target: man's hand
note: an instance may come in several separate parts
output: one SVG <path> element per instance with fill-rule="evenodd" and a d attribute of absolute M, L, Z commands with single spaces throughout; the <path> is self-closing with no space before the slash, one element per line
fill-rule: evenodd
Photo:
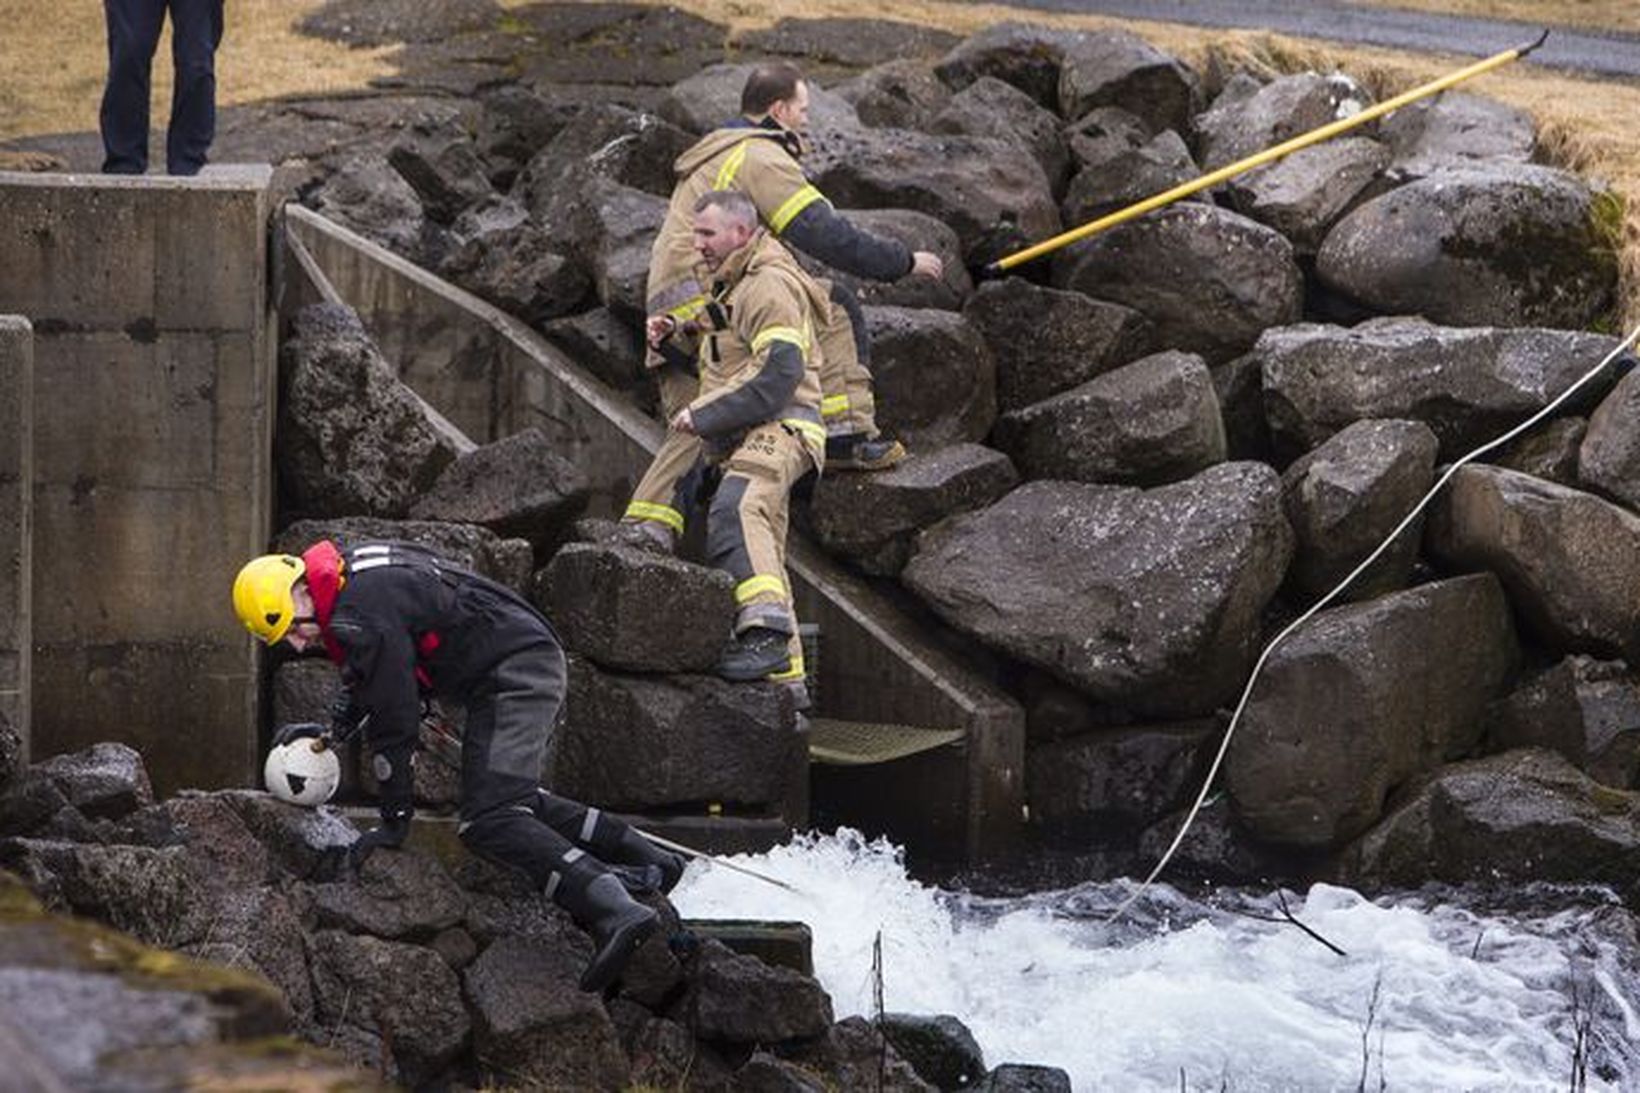
<path fill-rule="evenodd" d="M 391 815 L 384 814 L 382 824 L 367 831 L 356 840 L 348 850 L 348 863 L 352 871 L 357 871 L 375 850 L 383 847 L 396 849 L 402 845 L 408 836 L 411 814 L 407 811 Z"/>
<path fill-rule="evenodd" d="M 685 407 L 676 414 L 670 423 L 670 429 L 689 435 L 697 435 L 689 409 Z"/>
<path fill-rule="evenodd" d="M 677 329 L 677 321 L 671 316 L 662 314 L 649 316 L 646 322 L 646 336 L 648 345 L 652 348 L 659 348 L 660 344 Z"/>
<path fill-rule="evenodd" d="M 909 274 L 937 279 L 943 277 L 943 262 L 936 254 L 926 251 L 915 251 L 913 255 L 913 263 Z"/>

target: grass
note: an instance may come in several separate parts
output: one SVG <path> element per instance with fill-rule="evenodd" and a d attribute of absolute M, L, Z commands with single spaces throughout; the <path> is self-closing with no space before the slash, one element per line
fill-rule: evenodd
<path fill-rule="evenodd" d="M 674 5 L 730 27 L 731 36 L 771 25 L 783 18 L 868 17 L 932 26 L 965 35 L 1009 18 L 1081 30 L 1125 26 L 1197 66 L 1242 63 L 1274 73 L 1308 70 L 1345 70 L 1383 98 L 1471 62 L 1470 58 L 1337 46 L 1254 31 L 1226 32 L 1097 16 L 1034 12 L 1000 5 L 927 0 L 689 0 Z M 1621 323 L 1625 330 L 1640 321 L 1640 125 L 1640 84 L 1576 78 L 1524 65 L 1510 65 L 1465 87 L 1522 108 L 1536 118 L 1545 159 L 1608 183 L 1621 202 Z M 29 135 L 94 129 L 106 62 L 102 12 L 99 0 L 0 0 L 0 141 Z M 218 68 L 219 100 L 224 106 L 289 94 L 334 92 L 364 87 L 372 78 L 392 73 L 394 48 L 352 49 L 298 35 L 293 28 L 321 0 L 231 0 Z M 1387 0 L 1383 6 L 1449 11 L 1543 23 L 1640 32 L 1640 5 L 1630 0 Z M 155 74 L 155 119 L 167 116 L 170 79 L 168 45 L 163 41 Z M 530 0 L 500 0 L 503 7 L 518 8 Z"/>

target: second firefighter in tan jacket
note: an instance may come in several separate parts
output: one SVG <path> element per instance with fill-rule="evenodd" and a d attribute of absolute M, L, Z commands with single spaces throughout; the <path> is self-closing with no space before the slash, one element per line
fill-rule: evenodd
<path fill-rule="evenodd" d="M 803 272 L 783 245 L 760 226 L 756 205 L 740 191 L 713 190 L 700 197 L 694 207 L 693 232 L 706 299 L 699 315 L 699 392 L 668 423 L 673 435 L 692 437 L 690 479 L 717 478 L 707 518 L 707 562 L 734 577 L 737 612 L 734 640 L 718 669 L 728 679 L 802 680 L 803 670 L 785 560 L 791 486 L 823 463 L 826 435 L 822 422 L 816 320 L 829 307 L 825 291 Z M 675 472 L 657 460 L 645 478 Z M 637 496 L 645 496 L 646 482 L 639 482 Z"/>

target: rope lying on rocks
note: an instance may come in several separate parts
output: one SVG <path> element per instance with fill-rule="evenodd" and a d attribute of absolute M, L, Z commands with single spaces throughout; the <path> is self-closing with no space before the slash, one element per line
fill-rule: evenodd
<path fill-rule="evenodd" d="M 1143 882 L 1105 920 L 1107 925 L 1116 923 L 1144 894 L 1172 859 L 1207 799 L 1259 675 L 1273 650 L 1292 633 L 1335 600 L 1351 583 L 1375 562 L 1414 521 L 1460 468 L 1516 438 L 1549 416 L 1581 388 L 1592 380 L 1640 339 L 1639 325 L 1598 364 L 1587 371 L 1560 395 L 1515 427 L 1461 457 L 1451 464 L 1430 489 L 1373 551 L 1331 590 L 1279 632 L 1263 649 L 1245 685 L 1200 791 L 1172 842 Z"/>

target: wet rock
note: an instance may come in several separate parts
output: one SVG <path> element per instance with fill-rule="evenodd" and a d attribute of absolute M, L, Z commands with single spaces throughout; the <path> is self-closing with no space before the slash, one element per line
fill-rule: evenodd
<path fill-rule="evenodd" d="M 208 932 L 201 940 L 181 948 L 181 952 L 196 959 L 247 970 L 262 975 L 285 997 L 296 1031 L 310 1027 L 315 1007 L 303 940 L 303 926 L 296 895 L 267 884 L 218 898 Z"/>
<path fill-rule="evenodd" d="M 1259 840 L 1300 847 L 1334 847 L 1364 832 L 1378 819 L 1388 792 L 1414 776 L 1470 752 L 1480 740 L 1486 704 L 1502 692 L 1519 658 L 1514 633 L 1501 585 L 1490 574 L 1483 574 L 1425 585 L 1366 603 L 1323 611 L 1290 636 L 1270 656 L 1225 759 L 1225 783 L 1240 821 Z"/>
<path fill-rule="evenodd" d="M 959 314 L 938 310 L 874 306 L 864 310 L 872 345 L 872 366 L 879 427 L 903 440 L 911 449 L 933 449 L 957 442 L 981 440 L 990 430 L 996 415 L 995 366 L 990 353 L 976 330 Z"/>
<path fill-rule="evenodd" d="M 1557 752 L 1602 784 L 1623 789 L 1633 788 L 1640 765 L 1640 684 L 1622 661 L 1601 661 L 1585 656 L 1571 656 L 1530 677 L 1495 706 L 1488 727 L 1488 744 L 1495 750 L 1540 746 Z"/>
<path fill-rule="evenodd" d="M 720 802 L 727 808 L 768 806 L 782 801 L 795 764 L 806 763 L 805 739 L 797 732 L 789 698 L 779 686 L 733 684 L 708 676 L 660 677 L 610 674 L 597 670 L 581 657 L 571 657 L 569 692 L 575 695 L 556 734 L 552 789 L 575 799 L 596 801 L 606 808 L 640 811 L 658 806 Z"/>
<path fill-rule="evenodd" d="M 413 125 L 398 138 L 388 151 L 388 162 L 416 193 L 428 218 L 439 224 L 450 225 L 463 210 L 496 196 L 486 174 L 483 162 L 469 132 L 456 121 L 447 120 L 440 122 L 424 121 Z"/>
<path fill-rule="evenodd" d="M 661 98 L 657 111 L 668 123 L 694 134 L 705 134 L 741 117 L 740 102 L 745 82 L 757 65 L 723 63 L 710 65 L 674 84 Z M 860 121 L 852 104 L 842 95 L 807 80 L 810 96 L 809 126 L 820 133 L 832 130 L 859 128 Z"/>
<path fill-rule="evenodd" d="M 1088 159 L 1067 185 L 1060 207 L 1062 218 L 1067 227 L 1084 224 L 1189 181 L 1199 173 L 1182 138 L 1171 129 L 1153 136 L 1142 136 L 1130 143 L 1106 142 L 1098 157 Z M 1200 202 L 1207 199 L 1192 195 L 1185 201 Z M 1084 148 L 1081 154 L 1087 157 L 1096 155 L 1091 149 Z"/>
<path fill-rule="evenodd" d="M 1635 435 L 1640 429 L 1640 371 L 1630 371 L 1599 405 L 1588 419 L 1587 431 L 1578 451 L 1578 477 L 1585 486 L 1606 495 L 1632 509 L 1640 509 L 1640 439 Z"/>
<path fill-rule="evenodd" d="M 593 103 L 578 110 L 573 123 L 562 128 L 530 161 L 518 178 L 514 191 L 537 218 L 550 222 L 564 195 L 560 192 L 567 184 L 590 177 L 632 188 L 663 198 L 669 196 L 676 181 L 672 163 L 694 142 L 689 134 L 656 114 L 630 109 L 610 103 Z"/>
<path fill-rule="evenodd" d="M 1073 1093 L 1069 1076 L 1064 1070 L 1055 1067 L 1020 1064 L 1001 1064 L 970 1088 L 976 1093 Z"/>
<path fill-rule="evenodd" d="M 826 1093 L 827 1085 L 823 1077 L 804 1066 L 782 1059 L 763 1051 L 754 1051 L 750 1059 L 733 1074 L 734 1088 L 752 1093 Z"/>
<path fill-rule="evenodd" d="M 327 217 L 425 268 L 436 268 L 452 244 L 448 232 L 427 218 L 418 194 L 388 162 L 384 155 L 353 156 L 328 176 L 306 203 Z"/>
<path fill-rule="evenodd" d="M 1139 830 L 1181 805 L 1197 789 L 1221 729 L 1215 720 L 1098 730 L 1054 742 L 1034 744 L 1028 751 L 1026 775 L 1033 822 L 1055 838 L 1082 840 Z"/>
<path fill-rule="evenodd" d="M 652 409 L 655 402 L 654 383 L 643 363 L 645 353 L 639 324 L 617 316 L 607 308 L 599 307 L 582 313 L 553 320 L 544 326 L 542 333 L 577 364 L 614 389 L 625 394 L 643 409 Z"/>
<path fill-rule="evenodd" d="M 1082 294 L 1039 286 L 1017 277 L 982 283 L 963 307 L 963 315 L 979 333 L 995 359 L 998 406 L 1003 411 L 1020 409 L 1081 385 L 1090 379 L 1143 356 L 1150 346 L 1150 325 L 1139 313 L 1120 305 L 1092 299 Z"/>
<path fill-rule="evenodd" d="M 926 533 L 901 579 L 949 623 L 983 643 L 1047 670 L 1104 701 L 1163 717 L 1190 717 L 1210 712 L 1241 684 L 1256 648 L 1259 616 L 1281 582 L 1292 550 L 1292 534 L 1280 509 L 1276 472 L 1258 463 L 1216 465 L 1187 481 L 1150 490 L 1042 481 L 1026 484 L 986 510 L 953 518 Z"/>
<path fill-rule="evenodd" d="M 539 562 L 549 557 L 566 538 L 571 524 L 583 514 L 590 493 L 583 472 L 554 449 L 541 429 L 532 427 L 458 457 L 410 508 L 410 517 L 437 522 L 480 524 L 504 539 L 524 539 L 530 543 Z"/>
<path fill-rule="evenodd" d="M 1409 793 L 1403 803 L 1339 856 L 1336 871 L 1340 881 L 1370 891 L 1383 887 L 1413 887 L 1430 882 L 1496 884 L 1553 882 L 1609 884 L 1632 903 L 1636 895 L 1635 875 L 1629 866 L 1640 847 L 1640 797 L 1598 785 L 1559 755 L 1538 749 L 1525 749 L 1443 767 Z"/>
<path fill-rule="evenodd" d="M 704 941 L 696 958 L 687 999 L 682 1004 L 697 1035 L 707 1040 L 738 1044 L 765 1044 L 823 1036 L 833 1023 L 831 1001 L 815 980 L 788 969 L 769 965 L 753 957 L 737 955 L 716 941 Z"/>
<path fill-rule="evenodd" d="M 1064 54 L 1058 86 L 1059 113 L 1067 119 L 1076 120 L 1092 109 L 1108 106 L 1122 107 L 1142 119 L 1153 133 L 1168 129 L 1185 131 L 1203 104 L 1199 79 L 1188 66 L 1134 34 L 1120 29 L 1082 35 Z"/>
<path fill-rule="evenodd" d="M 941 519 L 987 506 L 1015 487 L 1019 478 L 1007 456 L 977 444 L 958 444 L 928 452 L 915 451 L 904 462 L 884 472 L 868 474 L 835 473 L 824 475 L 815 486 L 809 514 L 815 536 L 828 551 L 849 558 L 868 573 L 895 576 L 909 558 L 915 533 Z"/>
<path fill-rule="evenodd" d="M 1297 537 L 1297 551 L 1288 575 L 1290 589 L 1299 603 L 1309 603 L 1325 594 L 1353 570 L 1395 529 L 1432 485 L 1438 443 L 1432 431 L 1422 423 L 1403 421 L 1360 421 L 1349 426 L 1292 464 L 1283 475 L 1283 507 Z M 1401 532 L 1373 567 L 1355 579 L 1343 595 L 1344 600 L 1362 600 L 1406 586 L 1419 553 L 1423 517 Z"/>
<path fill-rule="evenodd" d="M 1371 192 L 1389 161 L 1389 153 L 1380 143 L 1364 137 L 1346 137 L 1299 150 L 1275 163 L 1240 176 L 1227 184 L 1230 203 L 1239 212 L 1284 234 L 1302 255 L 1314 256 L 1333 224 Z"/>
<path fill-rule="evenodd" d="M 0 864 L 24 877 L 50 906 L 102 921 L 151 944 L 178 948 L 204 939 L 213 917 L 203 879 L 192 867 L 188 850 L 180 846 L 159 847 L 83 844 L 73 842 L 24 838 L 9 840 L 0 850 Z"/>
<path fill-rule="evenodd" d="M 967 262 L 978 264 L 1057 233 L 1061 224 L 1048 179 L 1034 159 L 1020 156 L 1014 141 L 990 137 L 927 135 L 908 130 L 865 129 L 841 138 L 810 168 L 816 185 L 839 207 L 914 209 L 946 223 L 957 232 Z"/>
<path fill-rule="evenodd" d="M 876 66 L 851 79 L 834 86 L 831 90 L 853 106 L 860 124 L 867 126 L 926 130 L 930 121 L 952 98 L 952 90 L 937 77 L 928 63 L 909 59 L 900 59 Z"/>
<path fill-rule="evenodd" d="M 929 215 L 911 210 L 874 209 L 870 210 L 844 210 L 843 215 L 858 228 L 875 236 L 898 240 L 912 250 L 929 251 L 939 256 L 944 264 L 943 276 L 937 280 L 919 276 L 907 276 L 891 282 L 870 281 L 834 269 L 793 249 L 801 265 L 815 276 L 823 277 L 855 293 L 862 304 L 957 310 L 973 289 L 973 282 L 963 261 L 959 240 L 952 229 Z"/>
<path fill-rule="evenodd" d="M 678 1022 L 656 1017 L 636 1006 L 617 1001 L 609 1008 L 622 1034 L 622 1043 L 632 1064 L 631 1082 L 636 1086 L 662 1089 L 689 1088 L 692 1082 L 703 1088 L 729 1087 L 733 1081 L 742 1089 L 785 1088 L 777 1084 L 767 1088 L 754 1084 L 756 1075 L 741 1077 L 761 1056 L 757 1053 L 732 1077 L 729 1065 L 709 1046 L 698 1042 L 690 1032 Z M 623 1008 L 632 1015 L 629 1021 L 622 1018 Z"/>
<path fill-rule="evenodd" d="M 304 520 L 293 523 L 276 535 L 272 549 L 298 555 L 323 538 L 331 540 L 341 551 L 368 541 L 402 540 L 428 547 L 456 564 L 517 590 L 525 588 L 531 574 L 531 549 L 527 541 L 501 538 L 486 528 L 475 525 L 410 520 L 398 521 L 356 517 L 331 520 Z"/>
<path fill-rule="evenodd" d="M 1301 452 L 1314 447 L 1345 426 L 1362 419 L 1406 419 L 1426 422 L 1441 442 L 1440 462 L 1453 461 L 1544 407 L 1617 344 L 1605 336 L 1558 330 L 1443 327 L 1408 317 L 1385 317 L 1348 327 L 1306 323 L 1269 331 L 1260 338 L 1250 354 L 1261 366 L 1266 409 L 1273 440 L 1284 451 Z M 1596 381 L 1566 409 L 1572 413 L 1610 389 Z"/>
<path fill-rule="evenodd" d="M 398 850 L 385 850 L 371 854 L 355 875 L 334 883 L 322 883 L 312 886 L 313 904 L 319 926 L 395 940 L 428 941 L 441 931 L 464 921 L 466 898 L 438 861 L 424 854 Z"/>
<path fill-rule="evenodd" d="M 492 183 L 499 189 L 510 190 L 518 175 L 536 154 L 575 119 L 581 105 L 549 97 L 541 91 L 513 83 L 505 83 L 481 93 L 479 98 L 482 108 L 473 137 Z"/>
<path fill-rule="evenodd" d="M 1065 182 L 1070 157 L 1060 132 L 1061 122 L 1057 116 L 1037 103 L 1028 93 L 994 77 L 983 76 L 955 94 L 924 126 L 926 132 L 985 137 L 1002 134 L 1016 140 L 1041 166 L 1052 190 L 1057 193 Z"/>
<path fill-rule="evenodd" d="M 1061 67 L 1067 52 L 1083 38 L 1080 33 L 1015 22 L 1004 22 L 991 25 L 961 42 L 936 65 L 935 72 L 949 87 L 960 90 L 984 76 L 994 77 L 1018 87 L 1047 109 L 1058 110 Z"/>
<path fill-rule="evenodd" d="M 466 1046 L 472 1029 L 457 977 L 433 951 L 421 946 L 323 929 L 308 936 L 309 961 L 314 981 L 317 1023 L 331 1030 L 337 1047 L 361 1066 L 383 1067 L 400 1082 L 415 1085 L 436 1080 Z"/>
<path fill-rule="evenodd" d="M 902 1013 L 883 1013 L 879 1025 L 902 1058 L 908 1062 L 921 1078 L 942 1089 L 960 1089 L 969 1087 L 987 1073 L 982 1050 L 967 1027 L 956 1016 L 945 1014 L 929 1016 Z"/>
<path fill-rule="evenodd" d="M 1265 329 L 1297 321 L 1302 305 L 1302 279 L 1291 244 L 1277 233 L 1238 214 L 1201 203 L 1186 202 L 1163 208 L 1137 221 L 1124 224 L 1058 252 L 1053 265 L 1054 285 L 1133 307 L 1155 323 L 1157 343 L 1199 354 L 1211 364 L 1221 363 L 1249 349 Z"/>
<path fill-rule="evenodd" d="M 1277 856 L 1252 841 L 1237 821 L 1228 798 L 1217 793 L 1202 805 L 1169 861 L 1168 870 L 1200 881 L 1245 885 L 1251 879 L 1265 880 L 1287 875 L 1292 870 L 1291 855 Z M 1173 844 L 1190 812 L 1186 807 L 1164 817 L 1141 834 L 1138 845 L 1139 860 L 1150 865 L 1157 863 Z M 1191 792 L 1199 792 L 1199 785 Z"/>
<path fill-rule="evenodd" d="M 219 791 L 212 795 L 228 805 L 262 844 L 280 869 L 299 878 L 311 877 L 333 864 L 339 852 L 352 845 L 360 832 L 338 813 L 327 807 L 310 809 L 282 802 L 265 792 L 245 790 Z"/>
<path fill-rule="evenodd" d="M 1569 487 L 1580 488 L 1579 454 L 1588 426 L 1588 419 L 1578 416 L 1568 416 L 1545 422 L 1508 445 L 1492 460 L 1496 465 Z"/>
<path fill-rule="evenodd" d="M 535 327 L 576 310 L 592 290 L 586 271 L 535 224 L 527 222 L 527 212 L 510 200 L 493 206 L 485 215 L 463 219 L 453 230 L 458 240 L 439 268 L 440 274 L 458 286 Z"/>
<path fill-rule="evenodd" d="M 856 1016 L 839 1021 L 816 1040 L 781 1046 L 780 1055 L 813 1071 L 827 1075 L 841 1089 L 881 1089 L 887 1093 L 933 1093 L 936 1087 L 925 1081 L 902 1059 L 883 1033 L 864 1018 Z"/>
<path fill-rule="evenodd" d="M 1402 107 L 1377 122 L 1379 137 L 1391 151 L 1397 172 L 1422 176 L 1437 167 L 1467 160 L 1504 160 L 1527 163 L 1532 160 L 1536 144 L 1535 125 L 1526 111 L 1456 89 Z"/>
<path fill-rule="evenodd" d="M 1618 655 L 1640 664 L 1640 633 L 1634 626 L 1632 606 L 1640 595 L 1640 517 L 1592 495 L 1496 467 L 1469 465 L 1458 470 L 1430 510 L 1425 546 L 1436 561 L 1457 569 L 1485 568 L 1496 573 L 1509 593 L 1510 602 L 1536 636 L 1554 651 Z"/>
<path fill-rule="evenodd" d="M 1225 430 L 1210 373 L 1199 356 L 1171 351 L 1152 355 L 1100 375 L 1075 388 L 1000 418 L 996 431 L 998 446 L 1011 455 L 1025 477 L 1072 481 L 1156 485 L 1189 477 L 1226 457 Z"/>
<path fill-rule="evenodd" d="M 402 516 L 454 458 L 457 452 L 431 421 L 424 404 L 399 380 L 349 307 L 319 303 L 301 310 L 293 321 L 294 336 L 281 349 L 278 468 L 282 490 L 292 507 L 310 516 Z"/>
<path fill-rule="evenodd" d="M 1196 120 L 1199 160 L 1206 171 L 1216 169 L 1335 121 L 1351 117 L 1372 104 L 1372 97 L 1355 81 L 1342 73 L 1322 74 L 1306 72 L 1276 78 L 1247 94 L 1222 96 Z M 1370 127 L 1354 131 L 1358 137 L 1372 133 Z"/>
<path fill-rule="evenodd" d="M 125 744 L 105 741 L 79 752 L 49 757 L 34 765 L 36 772 L 49 779 L 69 803 L 89 818 L 119 819 L 154 802 L 153 790 L 140 753 Z"/>
<path fill-rule="evenodd" d="M 509 1075 L 510 1081 L 538 1088 L 615 1089 L 628 1087 L 628 1064 L 610 1018 L 595 996 L 577 989 L 581 967 L 560 947 L 525 937 L 507 937 L 490 945 L 464 973 L 465 990 L 474 1010 L 474 1054 L 479 1066 L 488 1072 Z"/>
<path fill-rule="evenodd" d="M 1586 328 L 1610 309 L 1616 286 L 1614 199 L 1570 173 L 1547 167 L 1493 161 L 1485 165 L 1440 171 L 1372 199 L 1343 218 L 1328 234 L 1318 253 L 1317 274 L 1326 285 L 1380 312 L 1422 315 L 1437 322 L 1468 326 L 1502 325 Z"/>
<path fill-rule="evenodd" d="M 563 636 L 566 647 L 606 668 L 642 672 L 710 672 L 716 664 L 735 622 L 733 579 L 722 571 L 630 547 L 576 543 L 561 549 L 544 571 L 539 604 Z"/>

